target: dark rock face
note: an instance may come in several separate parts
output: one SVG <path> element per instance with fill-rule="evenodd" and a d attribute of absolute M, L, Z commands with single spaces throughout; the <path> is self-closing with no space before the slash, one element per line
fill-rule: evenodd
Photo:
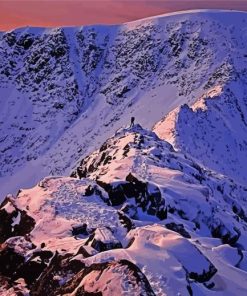
<path fill-rule="evenodd" d="M 23 278 L 28 286 L 31 286 L 33 283 L 40 275 L 49 263 L 49 261 L 54 254 L 50 251 L 43 250 L 35 251 L 36 246 L 34 246 L 31 242 L 20 236 L 21 237 L 15 237 L 7 241 L 1 245 L 0 252 L 0 273 L 1 275 L 11 279 L 12 281 L 21 278 Z M 30 257 L 28 259 L 25 257 Z"/>
<path fill-rule="evenodd" d="M 222 222 L 220 225 L 216 226 L 212 226 L 211 231 L 212 236 L 218 238 L 220 238 L 224 244 L 234 245 L 237 242 L 241 235 L 241 232 L 236 228 L 235 228 L 231 230 L 227 229 L 227 228 Z"/>
<path fill-rule="evenodd" d="M 106 228 L 100 228 L 102 229 L 97 228 L 94 232 L 94 233 L 89 236 L 89 238 L 85 244 L 88 245 L 89 245 L 99 252 L 103 252 L 104 251 L 113 249 L 122 248 L 122 244 L 113 236 L 113 234 L 110 229 Z"/>
<path fill-rule="evenodd" d="M 66 279 L 69 274 L 69 278 L 74 278 L 75 275 L 84 268 L 84 264 L 79 261 L 75 260 L 71 260 L 72 256 L 68 254 L 68 255 L 63 256 L 56 253 L 52 259 L 48 267 L 44 271 L 38 281 L 33 284 L 30 291 L 32 296 L 51 295 L 57 295 L 56 291 L 57 292 L 60 288 L 60 286 L 66 283 Z M 65 281 L 64 283 L 63 277 Z"/>
<path fill-rule="evenodd" d="M 107 184 L 99 180 L 98 179 L 97 184 L 100 186 L 108 193 L 109 199 L 112 206 L 118 206 L 122 204 L 126 201 L 126 198 L 125 193 L 123 188 L 124 186 L 125 185 L 121 184 L 117 186 L 112 186 L 111 184 Z"/>
<path fill-rule="evenodd" d="M 204 283 L 207 282 L 216 274 L 217 270 L 210 262 L 209 269 L 204 271 L 204 272 L 200 274 L 193 272 L 189 272 L 188 274 L 190 279 L 192 279 L 200 283 Z"/>
<path fill-rule="evenodd" d="M 15 252 L 14 248 L 8 247 L 8 245 L 7 244 L 3 244 L 2 246 L 1 244 L 0 257 L 0 271 L 1 275 L 3 275 L 7 277 L 13 277 L 15 280 L 16 278 L 16 271 L 25 261 L 25 259 L 23 255 Z"/>
<path fill-rule="evenodd" d="M 135 228 L 135 226 L 133 222 L 128 215 L 127 215 L 122 211 L 118 211 L 119 219 L 121 223 L 127 230 L 128 231 L 129 231 L 134 228 Z"/>
<path fill-rule="evenodd" d="M 16 206 L 13 198 L 7 197 L 2 203 L 0 206 L 0 243 L 11 237 L 18 236 L 22 236 L 29 233 L 34 228 L 35 224 L 35 223 L 34 219 L 27 214 L 26 211 L 19 210 Z M 14 219 L 18 219 L 18 220 L 15 225 L 14 220 Z M 9 210 L 6 208 L 9 207 Z"/>
<path fill-rule="evenodd" d="M 136 265 L 126 260 L 115 261 L 96 264 L 93 264 L 89 266 L 85 266 L 82 262 L 75 260 L 71 260 L 70 256 L 65 257 L 58 255 L 56 255 L 49 266 L 41 277 L 33 286 L 31 290 L 31 296 L 39 296 L 47 294 L 51 296 L 69 294 L 73 293 L 77 289 L 75 295 L 104 295 L 105 292 L 109 294 L 109 292 L 114 286 L 120 288 L 121 284 L 117 278 L 114 282 L 113 273 L 119 273 L 126 276 L 122 283 L 127 283 L 139 286 L 140 291 L 140 295 L 151 296 L 155 295 L 148 281 L 145 276 Z M 89 284 L 84 280 L 88 275 L 91 279 Z M 108 279 L 108 283 L 106 283 L 104 279 Z M 101 280 L 99 285 L 100 278 Z"/>
<path fill-rule="evenodd" d="M 117 185 L 113 184 L 107 184 L 99 180 L 97 182 L 108 194 L 112 206 L 117 206 L 121 205 L 130 198 L 135 198 L 136 206 L 141 208 L 145 212 L 150 215 L 156 216 L 161 220 L 166 219 L 167 215 L 167 210 L 165 206 L 165 201 L 158 187 L 150 182 L 145 182 L 141 181 L 130 173 L 126 178 L 126 181 L 121 183 Z"/>
<path fill-rule="evenodd" d="M 183 224 L 169 223 L 168 223 L 165 225 L 166 227 L 167 228 L 174 231 L 178 233 L 184 237 L 187 238 L 191 238 L 190 234 L 186 231 Z"/>
<path fill-rule="evenodd" d="M 73 236 L 84 235 L 88 235 L 87 226 L 88 225 L 84 223 L 84 224 L 76 226 L 74 226 L 72 230 L 72 234 Z"/>
<path fill-rule="evenodd" d="M 162 220 L 166 219 L 167 215 L 167 210 L 165 206 L 165 202 L 164 198 L 163 198 L 159 188 L 155 185 L 151 183 L 138 180 L 137 177 L 134 176 L 130 173 L 126 178 L 126 181 L 130 182 L 128 183 L 124 186 L 124 191 L 128 197 L 135 197 L 136 202 L 137 206 L 142 208 L 142 210 L 147 212 L 148 214 L 156 216 L 161 220 Z"/>

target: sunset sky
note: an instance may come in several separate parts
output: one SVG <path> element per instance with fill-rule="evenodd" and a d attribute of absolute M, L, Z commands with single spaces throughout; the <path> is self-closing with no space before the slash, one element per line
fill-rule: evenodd
<path fill-rule="evenodd" d="M 211 1 L 195 0 L 191 1 L 181 0 L 129 0 L 50 0 L 0 0 L 0 30 L 6 30 L 23 26 L 66 26 L 102 23 L 110 24 L 117 23 L 121 23 L 145 17 L 173 11 L 200 8 L 217 8 L 243 10 L 247 10 L 247 0 L 209 0 Z"/>

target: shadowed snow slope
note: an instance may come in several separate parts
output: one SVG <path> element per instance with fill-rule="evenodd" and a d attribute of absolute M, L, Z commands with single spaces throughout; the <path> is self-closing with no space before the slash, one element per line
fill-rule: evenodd
<path fill-rule="evenodd" d="M 144 129 L 139 124 L 131 128 L 121 128 L 96 151 L 82 160 L 70 177 L 47 177 L 33 188 L 20 191 L 17 197 L 8 196 L 0 206 L 0 247 L 0 278 L 2 295 L 19 295 L 18 292 L 39 296 L 46 294 L 51 295 L 132 295 L 136 296 L 143 295 L 245 295 L 247 274 L 247 214 L 247 187 L 235 182 L 226 176 L 203 168 L 185 154 L 175 151 L 172 145 L 161 139 L 153 132 Z"/>
<path fill-rule="evenodd" d="M 247 99 L 246 74 L 243 72 L 238 72 L 235 68 L 230 76 L 228 83 L 216 82 L 217 86 L 213 88 L 189 107 L 188 105 L 184 105 L 173 110 L 162 120 L 156 124 L 153 130 L 162 138 L 167 140 L 171 143 L 178 149 L 187 154 L 192 156 L 205 166 L 222 174 L 227 175 L 239 183 L 243 184 L 247 184 L 246 166 L 247 166 L 247 143 L 246 139 L 247 131 Z"/>
<path fill-rule="evenodd" d="M 173 109 L 185 103 L 192 104 L 208 90 L 218 85 L 223 86 L 230 81 L 239 78 L 239 84 L 244 83 L 246 68 L 247 13 L 215 11 L 195 11 L 156 17 L 116 26 L 91 26 L 87 27 L 46 29 L 38 28 L 24 28 L 0 34 L 0 192 L 1 196 L 15 191 L 20 187 L 32 186 L 42 177 L 49 174 L 68 174 L 80 157 L 87 155 L 102 144 L 118 128 L 127 124 L 131 115 L 135 116 L 142 125 L 149 128 Z M 210 153 L 216 133 L 210 138 L 200 142 L 204 149 L 192 146 L 190 151 L 194 156 L 206 154 L 202 160 L 207 165 L 215 169 L 220 168 L 215 160 L 219 156 L 218 147 Z M 228 130 L 221 136 L 225 138 L 230 133 L 231 144 L 223 145 L 222 154 L 228 149 L 245 146 L 242 134 L 235 144 L 234 128 L 229 125 L 229 119 L 224 116 L 224 123 Z M 236 124 L 241 115 L 241 131 L 245 133 L 245 120 L 240 113 L 244 103 L 240 98 L 236 98 Z M 234 167 L 238 163 L 233 154 L 228 168 L 222 167 L 222 171 L 228 173 L 233 177 Z M 232 84 L 228 84 L 230 88 L 229 92 L 224 91 L 226 98 L 234 92 L 236 96 L 235 87 L 231 88 Z M 189 148 L 183 137 L 179 145 L 185 150 Z M 215 154 L 215 159 L 206 159 L 208 153 Z M 196 116 L 192 123 L 198 125 L 200 118 Z M 243 182 L 242 167 L 238 177 Z M 245 159 L 243 155 L 243 166 Z"/>

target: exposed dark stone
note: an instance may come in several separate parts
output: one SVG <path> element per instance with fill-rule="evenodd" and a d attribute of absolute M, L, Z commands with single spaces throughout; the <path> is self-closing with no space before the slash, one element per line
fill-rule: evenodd
<path fill-rule="evenodd" d="M 155 185 L 151 183 L 138 180 L 137 178 L 130 173 L 126 178 L 126 180 L 118 184 L 108 184 L 97 179 L 97 184 L 103 188 L 108 193 L 110 202 L 112 206 L 117 206 L 121 205 L 129 198 L 135 198 L 136 205 L 141 208 L 145 212 L 151 215 L 157 216 L 161 220 L 167 219 L 167 210 L 165 206 L 165 201 L 161 194 L 159 188 Z"/>
<path fill-rule="evenodd" d="M 54 108 L 57 109 L 63 109 L 64 108 L 64 104 L 63 103 L 55 102 L 53 105 Z"/>
<path fill-rule="evenodd" d="M 121 209 L 121 212 L 123 212 L 129 216 L 130 218 L 138 220 L 137 207 L 135 205 L 131 204 L 127 204 L 129 203 L 125 204 L 124 204 Z"/>
<path fill-rule="evenodd" d="M 25 257 L 21 254 L 15 252 L 14 248 L 9 247 L 7 244 L 2 244 L 0 247 L 0 274 L 6 276 L 6 277 L 10 277 L 13 279 L 17 279 L 16 274 L 16 272 L 21 265 L 25 262 Z"/>
<path fill-rule="evenodd" d="M 52 259 L 48 267 L 44 271 L 36 282 L 34 282 L 30 290 L 30 296 L 35 296 L 50 295 L 48 296 L 62 295 L 57 293 L 61 286 L 66 284 L 66 281 L 63 281 L 63 278 L 67 279 L 69 274 L 73 278 L 77 273 L 83 269 L 85 265 L 80 261 L 72 259 L 72 255 L 68 254 L 63 256 L 56 253 Z"/>
<path fill-rule="evenodd" d="M 24 239 L 24 237 L 16 237 L 1 245 L 0 254 L 0 274 L 11 278 L 12 281 L 22 277 L 29 286 L 36 280 L 47 266 L 53 254 L 51 251 L 42 250 L 36 251 L 34 249 L 35 247 L 32 243 Z M 34 250 L 31 256 L 27 261 L 26 256 L 27 252 L 32 252 L 30 251 Z M 21 252 L 17 251 L 21 248 Z M 16 246 L 18 246 L 16 251 Z"/>
<path fill-rule="evenodd" d="M 238 240 L 241 234 L 241 233 L 238 229 L 234 228 L 234 232 L 232 232 L 226 228 L 223 224 L 221 224 L 216 227 L 212 227 L 211 229 L 211 233 L 213 237 L 218 238 L 220 238 L 224 244 L 234 245 Z"/>
<path fill-rule="evenodd" d="M 22 47 L 26 50 L 30 48 L 32 45 L 34 41 L 34 39 L 29 35 L 24 35 L 26 36 L 22 36 L 17 42 L 17 46 L 18 45 Z"/>
<path fill-rule="evenodd" d="M 79 296 L 80 295 L 104 295 L 105 290 L 100 290 L 96 284 L 95 289 L 93 283 L 100 279 L 102 282 L 102 289 L 106 289 L 109 283 L 107 285 L 107 280 L 118 268 L 127 277 L 126 281 L 130 284 L 130 283 L 135 286 L 139 286 L 141 295 L 144 296 L 153 296 L 155 295 L 146 277 L 136 265 L 127 260 L 99 263 L 86 266 L 82 263 L 78 261 L 77 262 L 71 261 L 71 257 L 64 258 L 57 254 L 50 267 L 47 268 L 43 274 L 31 289 L 30 295 L 33 296 L 49 295 L 50 296 L 70 294 L 76 290 L 77 291 L 75 295 Z M 81 284 L 84 278 L 89 275 L 91 282 L 86 282 L 90 287 L 90 291 L 87 291 L 87 287 Z M 76 268 L 71 269 L 72 264 L 75 264 Z M 113 283 L 121 287 L 117 281 Z"/>
<path fill-rule="evenodd" d="M 14 199 L 10 197 L 6 197 L 5 199 L 0 206 L 0 243 L 4 242 L 7 239 L 11 237 L 18 236 L 22 236 L 27 234 L 31 232 L 35 225 L 35 220 L 26 213 L 26 211 L 18 210 L 14 202 Z M 19 215 L 19 221 L 16 225 L 12 226 L 13 222 L 13 219 L 18 217 Z M 10 212 L 7 211 L 5 207 L 8 203 L 13 210 Z"/>
<path fill-rule="evenodd" d="M 87 235 L 89 234 L 87 230 L 87 225 L 85 222 L 84 224 L 76 226 L 73 226 L 72 229 L 72 235 L 74 236 L 83 235 Z"/>
<path fill-rule="evenodd" d="M 190 272 L 189 275 L 190 279 L 192 279 L 198 282 L 203 283 L 208 281 L 214 276 L 217 271 L 217 269 L 211 264 L 210 263 L 209 269 L 206 271 L 205 269 L 202 274 L 199 274 L 194 272 Z"/>
<path fill-rule="evenodd" d="M 116 186 L 109 184 L 103 182 L 99 180 L 97 180 L 97 184 L 103 188 L 108 194 L 109 198 L 110 201 L 112 206 L 118 206 L 124 203 L 126 199 L 124 192 L 122 188 L 122 184 Z"/>
<path fill-rule="evenodd" d="M 247 214 L 246 216 L 245 212 L 242 207 L 241 207 L 236 203 L 234 203 L 232 207 L 233 212 L 241 219 L 245 221 L 246 223 L 247 221 Z"/>
<path fill-rule="evenodd" d="M 51 51 L 50 55 L 51 53 L 51 56 L 58 58 L 63 57 L 66 53 L 66 47 L 64 47 L 60 46 L 55 48 Z"/>
<path fill-rule="evenodd" d="M 12 47 L 16 42 L 16 37 L 15 33 L 11 32 L 7 33 L 4 35 L 4 38 L 8 45 Z"/>
<path fill-rule="evenodd" d="M 173 222 L 171 223 L 169 223 L 165 225 L 166 227 L 167 228 L 178 233 L 184 237 L 187 238 L 191 238 L 190 234 L 186 231 L 183 224 L 177 224 Z"/>
<path fill-rule="evenodd" d="M 86 242 L 87 243 L 84 244 L 89 245 L 99 252 L 102 252 L 108 250 L 122 248 L 122 244 L 113 236 L 113 234 L 110 229 L 106 228 L 97 228 L 90 236 Z"/>
<path fill-rule="evenodd" d="M 119 219 L 121 223 L 127 230 L 127 231 L 131 231 L 130 230 L 135 228 L 135 226 L 130 218 L 122 211 L 118 211 Z"/>
<path fill-rule="evenodd" d="M 88 252 L 85 248 L 84 246 L 81 246 L 78 251 L 76 255 L 80 255 L 79 254 L 83 255 L 84 258 L 87 258 L 93 255 L 89 253 Z"/>
<path fill-rule="evenodd" d="M 24 264 L 24 263 L 19 266 L 16 272 L 16 278 L 24 278 L 28 286 L 32 285 L 34 282 L 40 275 L 47 266 L 44 261 L 42 261 L 38 262 L 30 260 L 29 261 Z"/>

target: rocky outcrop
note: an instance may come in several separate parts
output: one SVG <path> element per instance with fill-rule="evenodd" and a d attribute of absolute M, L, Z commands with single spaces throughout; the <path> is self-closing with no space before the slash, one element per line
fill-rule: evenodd
<path fill-rule="evenodd" d="M 69 257 L 65 258 L 57 255 L 53 260 L 50 267 L 33 287 L 31 290 L 31 295 L 36 296 L 44 295 L 42 293 L 47 293 L 52 296 L 55 295 L 62 295 L 76 293 L 73 295 L 109 295 L 127 293 L 133 295 L 145 295 L 150 296 L 155 295 L 148 281 L 145 276 L 136 265 L 126 260 L 108 262 L 86 266 L 81 262 L 74 260 L 69 261 Z M 88 280 L 90 277 L 90 283 Z"/>
<path fill-rule="evenodd" d="M 19 210 L 15 204 L 14 199 L 13 197 L 8 197 L 1 203 L 0 208 L 0 243 L 2 243 L 7 239 L 11 237 L 18 236 L 22 236 L 31 232 L 35 225 L 35 220 L 31 217 L 29 216 L 25 210 Z"/>
<path fill-rule="evenodd" d="M 99 252 L 102 252 L 108 250 L 122 248 L 122 244 L 113 236 L 113 234 L 110 229 L 104 228 L 97 228 L 89 237 L 85 244 L 85 245 L 89 245 L 95 249 Z"/>
<path fill-rule="evenodd" d="M 23 237 L 20 236 L 9 239 L 1 245 L 0 254 L 0 273 L 1 275 L 11 279 L 12 282 L 20 278 L 23 278 L 28 286 L 31 286 L 34 282 L 40 275 L 49 263 L 49 261 L 53 255 L 52 251 L 44 250 L 37 250 L 35 245 L 33 245 L 31 241 L 28 241 Z"/>
<path fill-rule="evenodd" d="M 98 179 L 97 184 L 101 186 L 108 193 L 110 202 L 114 206 L 118 206 L 124 204 L 128 199 L 133 198 L 135 199 L 136 207 L 142 209 L 142 211 L 150 215 L 158 217 L 160 220 L 164 220 L 167 216 L 167 211 L 165 205 L 165 200 L 157 186 L 151 183 L 141 181 L 130 173 L 126 178 L 126 182 L 118 182 L 118 184 L 107 184 L 99 180 Z"/>

